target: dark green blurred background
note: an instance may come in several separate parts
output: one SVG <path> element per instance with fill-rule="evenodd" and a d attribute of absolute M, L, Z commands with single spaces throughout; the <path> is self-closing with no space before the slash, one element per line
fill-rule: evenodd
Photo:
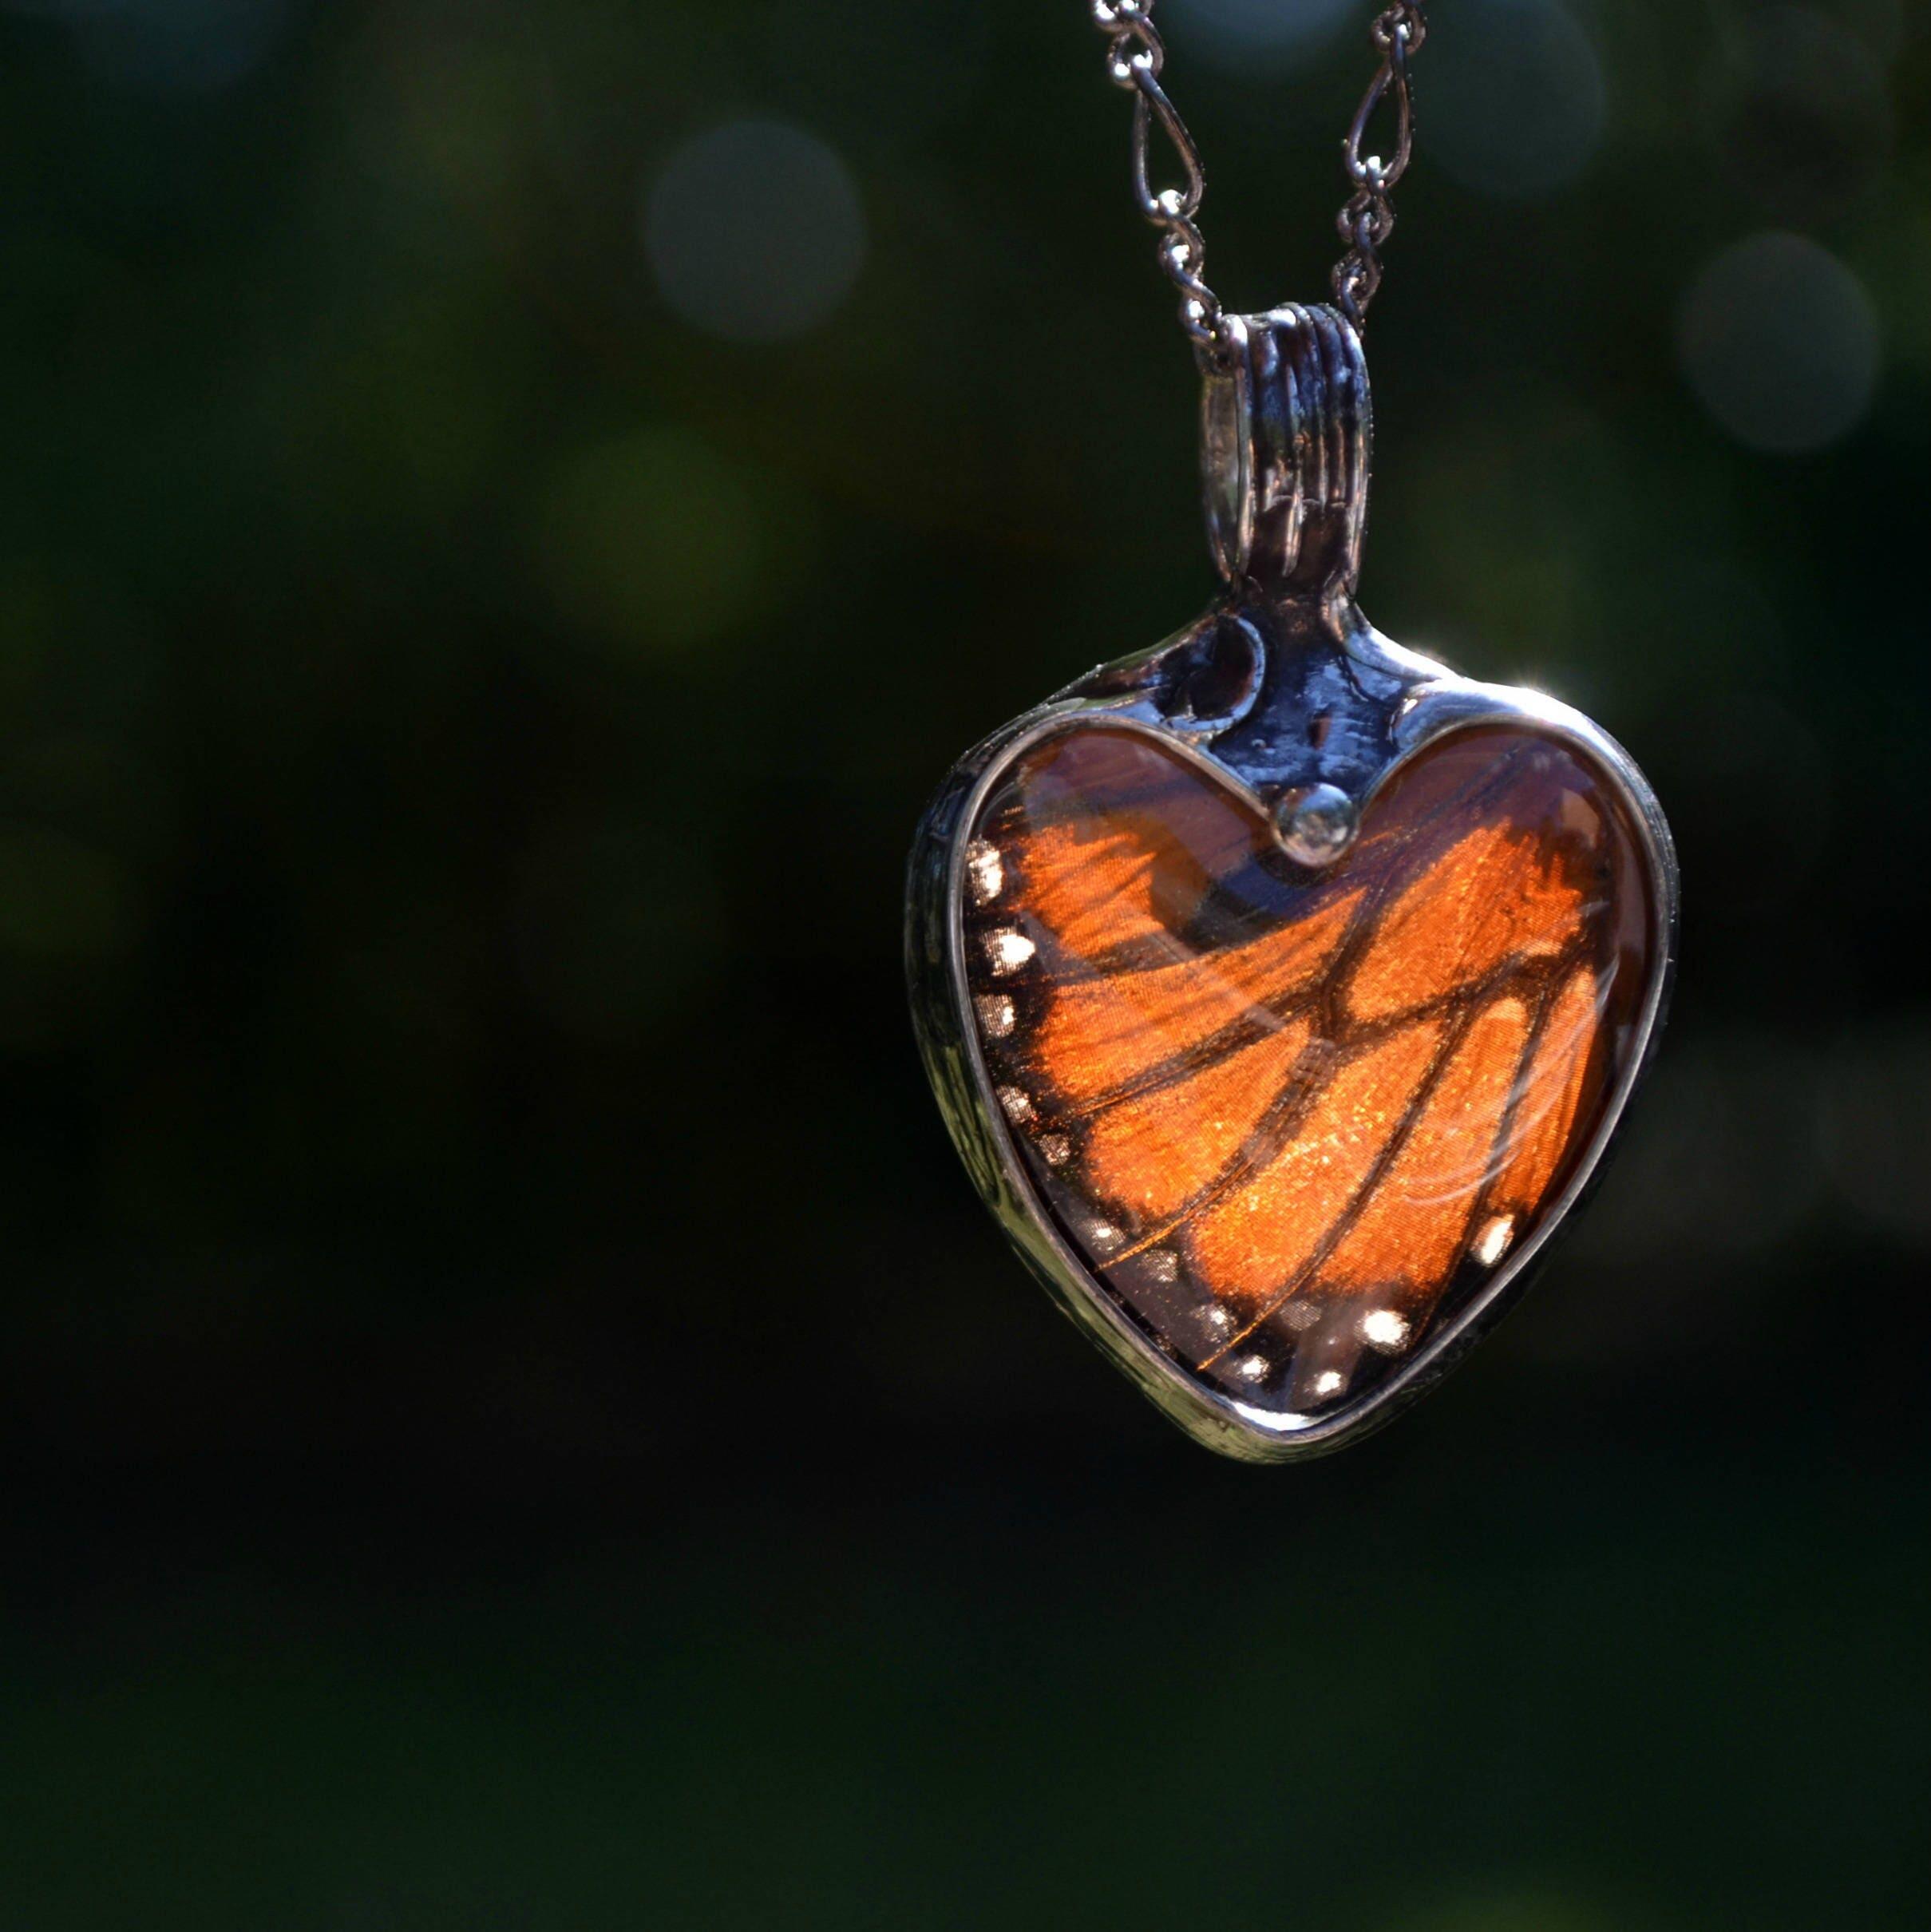
<path fill-rule="evenodd" d="M 1193 485 L 1193 373 L 1126 187 L 1126 114 L 1080 0 L 0 0 L 0 1926 L 355 1932 L 405 1928 L 1312 1926 L 1373 1932 L 1918 1927 L 1928 1915 L 1925 1358 L 1931 1343 L 1931 843 L 1924 586 L 1931 424 L 1931 7 L 1907 1 L 1441 0 L 1420 74 L 1424 133 L 1373 331 L 1381 457 L 1364 596 L 1381 627 L 1481 676 L 1535 680 L 1594 712 L 1646 765 L 1678 828 L 1688 909 L 1674 1031 L 1594 1213 L 1506 1331 L 1429 1404 L 1339 1461 L 1269 1473 L 1218 1463 L 1171 1431 L 1047 1308 L 973 1202 L 924 1091 L 898 984 L 899 871 L 917 812 L 958 752 L 1051 687 L 1189 619 L 1212 588 Z M 1209 157 L 1211 279 L 1237 307 L 1322 292 L 1369 7 L 1339 0 L 1163 0 L 1175 89 Z"/>

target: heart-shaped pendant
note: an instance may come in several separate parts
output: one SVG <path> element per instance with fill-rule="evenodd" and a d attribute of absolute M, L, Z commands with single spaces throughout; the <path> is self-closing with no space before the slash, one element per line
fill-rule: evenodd
<path fill-rule="evenodd" d="M 1332 311 L 1288 308 L 1237 324 L 1234 365 L 1209 374 L 1204 418 L 1209 525 L 1229 596 L 1168 644 L 1098 671 L 985 742 L 957 767 L 928 814 L 913 853 L 908 956 L 920 1043 L 953 1134 L 983 1194 L 1062 1302 L 1185 1428 L 1227 1454 L 1272 1460 L 1337 1447 L 1419 1392 L 1502 1309 L 1597 1166 L 1655 1039 L 1674 949 L 1676 873 L 1661 810 L 1628 755 L 1583 717 L 1536 694 L 1468 683 L 1373 632 L 1354 604 L 1367 473 L 1368 395 L 1356 335 Z"/>

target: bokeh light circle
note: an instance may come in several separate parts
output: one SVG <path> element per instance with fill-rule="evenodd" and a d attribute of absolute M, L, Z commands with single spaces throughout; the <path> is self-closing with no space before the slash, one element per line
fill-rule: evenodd
<path fill-rule="evenodd" d="M 867 245 L 866 223 L 856 186 L 841 156 L 818 137 L 789 123 L 746 118 L 725 124 L 690 141 L 671 156 L 647 192 L 644 226 L 647 251 L 659 289 L 672 308 L 694 328 L 729 341 L 763 344 L 795 338 L 824 323 L 845 300 L 863 266 Z"/>
<path fill-rule="evenodd" d="M 748 620 L 769 594 L 778 545 L 758 497 L 747 478 L 707 442 L 679 428 L 652 428 L 597 443 L 573 453 L 560 465 L 540 497 L 537 536 L 544 575 L 559 609 L 583 633 L 646 659 L 704 644 Z"/>
<path fill-rule="evenodd" d="M 1894 116 L 1881 65 L 1862 40 L 1833 17 L 1810 8 L 1783 5 L 1754 18 L 1739 37 L 1721 76 L 1713 113 L 1724 158 L 1738 181 L 1776 219 L 1806 223 L 1835 212 L 1868 186 L 1881 171 L 1894 137 Z"/>
<path fill-rule="evenodd" d="M 1309 62 L 1357 13 L 1348 0 L 1168 0 L 1161 10 L 1162 26 L 1190 56 L 1225 72 L 1276 77 Z"/>
<path fill-rule="evenodd" d="M 1517 201 L 1544 199 L 1565 187 L 1582 171 L 1601 141 L 1608 100 L 1601 65 L 1591 38 L 1561 0 L 1470 0 L 1452 24 L 1433 32 L 1422 58 L 1427 61 L 1424 113 L 1418 117 L 1419 138 L 1433 160 L 1462 184 L 1482 193 Z"/>
<path fill-rule="evenodd" d="M 1685 376 L 1711 414 L 1737 440 L 1755 449 L 1788 453 L 1818 449 L 1843 437 L 1865 414 L 1874 391 L 1881 363 L 1880 335 L 1871 303 L 1857 276 L 1827 250 L 1802 236 L 1772 231 L 1739 241 L 1718 255 L 1697 278 L 1684 303 L 1678 336 Z"/>

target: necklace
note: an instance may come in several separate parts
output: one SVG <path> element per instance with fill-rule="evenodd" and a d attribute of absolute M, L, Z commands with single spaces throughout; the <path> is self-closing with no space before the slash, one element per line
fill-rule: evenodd
<path fill-rule="evenodd" d="M 1671 839 L 1656 798 L 1628 754 L 1588 719 L 1538 693 L 1469 681 L 1376 632 L 1356 604 L 1370 461 L 1371 403 L 1361 338 L 1413 144 L 1411 65 L 1427 30 L 1419 3 L 1388 6 L 1371 27 L 1379 63 L 1344 144 L 1350 182 L 1332 304 L 1229 315 L 1203 279 L 1201 160 L 1165 89 L 1153 0 L 1091 0 L 1114 82 L 1133 95 L 1132 180 L 1202 372 L 1203 506 L 1222 592 L 1205 616 L 1161 644 L 1096 670 L 981 742 L 946 778 L 918 831 L 909 869 L 908 951 L 916 1030 L 939 1103 L 972 1179 L 1023 1257 L 1074 1320 L 1183 1427 L 1214 1449 L 1258 1461 L 1332 1450 L 1419 1394 L 1504 1311 L 1598 1167 L 1659 1032 L 1674 951 L 1678 885 Z M 1179 164 L 1179 185 L 1156 189 L 1151 156 L 1156 128 Z M 1392 153 L 1364 152 L 1372 122 L 1393 116 Z"/>

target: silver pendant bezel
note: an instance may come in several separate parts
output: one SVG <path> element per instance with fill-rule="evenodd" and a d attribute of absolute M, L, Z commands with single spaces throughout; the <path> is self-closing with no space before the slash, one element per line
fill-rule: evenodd
<path fill-rule="evenodd" d="M 916 1029 L 929 1076 L 954 1141 L 983 1200 L 1058 1304 L 1185 1431 L 1211 1449 L 1246 1462 L 1287 1462 L 1330 1452 L 1379 1426 L 1438 1381 L 1520 1297 L 1554 1237 L 1591 1189 L 1655 1054 L 1677 953 L 1680 880 L 1673 843 L 1656 795 L 1624 748 L 1583 714 L 1537 691 L 1469 680 L 1374 631 L 1354 602 L 1367 476 L 1367 393 L 1355 334 L 1329 311 L 1293 310 L 1244 319 L 1257 361 L 1232 378 L 1249 445 L 1237 451 L 1241 489 L 1260 492 L 1263 513 L 1274 513 L 1269 581 L 1234 572 L 1249 569 L 1257 520 L 1252 504 L 1237 504 L 1239 541 L 1215 540 L 1231 589 L 1200 621 L 1149 652 L 1101 669 L 984 741 L 957 764 L 930 806 L 914 845 L 908 883 L 907 964 Z M 1140 734 L 1226 788 L 1265 819 L 1294 788 L 1312 780 L 1341 783 L 1363 814 L 1411 759 L 1455 734 L 1498 724 L 1529 729 L 1581 754 L 1625 803 L 1648 879 L 1653 941 L 1628 1059 L 1569 1181 L 1487 1282 L 1379 1386 L 1321 1415 L 1285 1415 L 1202 1387 L 1129 1317 L 1060 1233 L 997 1103 L 981 1040 L 966 965 L 967 850 L 984 802 L 1015 762 L 1051 736 L 1074 728 Z M 1216 634 L 1256 652 L 1252 679 L 1237 705 L 1202 719 L 1174 699 L 1169 668 L 1189 665 Z M 1306 746 L 1312 692 L 1344 715 L 1328 750 L 1284 762 L 1281 746 Z M 1272 421 L 1252 399 L 1264 382 L 1276 386 Z M 1296 485 L 1290 503 L 1277 478 L 1291 472 Z"/>

